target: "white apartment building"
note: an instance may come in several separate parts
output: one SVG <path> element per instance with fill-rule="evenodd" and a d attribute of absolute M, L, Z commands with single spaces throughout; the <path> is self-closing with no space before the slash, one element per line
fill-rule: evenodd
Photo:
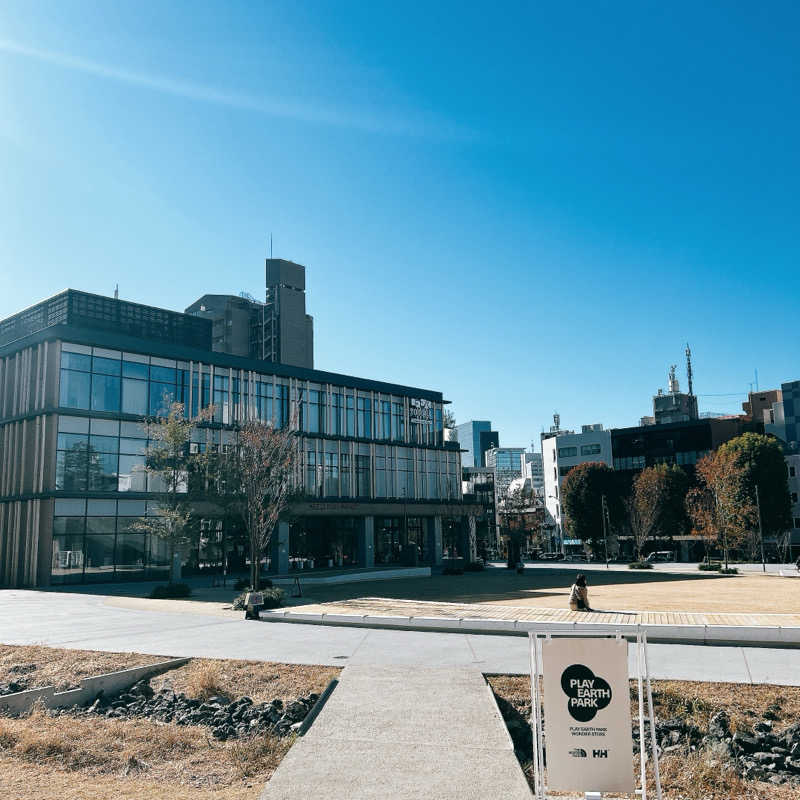
<path fill-rule="evenodd" d="M 601 462 L 613 468 L 611 432 L 603 430 L 602 424 L 582 425 L 581 433 L 555 429 L 541 435 L 541 449 L 545 502 L 545 524 L 550 527 L 554 548 L 563 551 L 564 543 L 572 544 L 568 538 L 565 542 L 564 533 L 563 512 L 561 498 L 561 487 L 564 478 L 573 467 L 586 462 Z"/>

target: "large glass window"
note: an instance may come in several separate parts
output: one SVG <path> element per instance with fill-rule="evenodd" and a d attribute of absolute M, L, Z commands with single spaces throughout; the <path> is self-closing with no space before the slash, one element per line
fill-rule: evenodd
<path fill-rule="evenodd" d="M 380 423 L 381 427 L 380 434 L 380 438 L 387 440 L 391 439 L 391 402 L 387 400 L 381 400 L 381 412 Z"/>
<path fill-rule="evenodd" d="M 362 397 L 358 397 L 357 401 L 358 421 L 358 436 L 366 438 L 370 438 L 372 434 L 372 417 L 371 402 L 369 398 Z"/>
<path fill-rule="evenodd" d="M 338 453 L 334 452 L 325 452 L 325 459 L 324 492 L 325 496 L 334 497 L 339 496 L 339 460 Z"/>
<path fill-rule="evenodd" d="M 229 380 L 228 376 L 215 374 L 214 381 L 214 393 L 213 398 L 214 410 L 214 414 L 213 418 L 215 422 L 226 424 L 230 423 L 229 390 Z"/>
<path fill-rule="evenodd" d="M 325 433 L 326 393 L 316 390 L 309 390 L 309 404 L 308 431 L 311 433 Z"/>
<path fill-rule="evenodd" d="M 121 382 L 119 377 L 106 374 L 94 374 L 92 377 L 91 400 L 91 409 L 96 411 L 117 412 L 120 410 L 120 396 Z"/>
<path fill-rule="evenodd" d="M 392 403 L 393 415 L 393 422 L 392 426 L 393 432 L 393 438 L 398 441 L 405 441 L 405 430 L 404 409 L 402 403 L 394 402 Z"/>
<path fill-rule="evenodd" d="M 331 394 L 331 434 L 336 435 L 341 435 L 342 431 L 342 422 L 341 418 L 342 410 L 342 395 L 335 392 Z"/>
<path fill-rule="evenodd" d="M 114 572 L 114 551 L 115 535 L 111 534 L 87 534 L 85 541 L 85 571 L 84 580 L 88 582 L 103 581 L 112 579 Z"/>
<path fill-rule="evenodd" d="M 346 407 L 346 435 L 353 438 L 356 434 L 355 429 L 355 422 L 354 399 L 353 395 L 347 395 L 345 399 Z"/>
<path fill-rule="evenodd" d="M 369 455 L 358 454 L 356 457 L 356 485 L 358 497 L 370 497 L 370 460 Z"/>
<path fill-rule="evenodd" d="M 85 409 L 89 409 L 90 405 L 91 369 L 91 356 L 82 353 L 62 352 L 61 357 L 60 388 L 59 404 L 63 407 Z"/>
<path fill-rule="evenodd" d="M 321 476 L 317 461 L 317 455 L 315 450 L 306 450 L 306 477 L 305 484 L 307 493 L 314 496 L 321 496 L 322 492 L 322 485 Z"/>
<path fill-rule="evenodd" d="M 347 497 L 352 496 L 351 461 L 351 457 L 349 452 L 342 452 L 340 460 L 340 492 L 342 497 Z"/>
<path fill-rule="evenodd" d="M 146 381 L 127 378 L 122 378 L 122 409 L 123 413 L 140 415 L 145 416 L 148 412 L 148 385 Z"/>

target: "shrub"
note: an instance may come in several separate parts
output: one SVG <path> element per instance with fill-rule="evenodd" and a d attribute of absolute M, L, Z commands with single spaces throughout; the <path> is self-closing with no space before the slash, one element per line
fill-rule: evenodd
<path fill-rule="evenodd" d="M 717 562 L 702 562 L 698 564 L 698 569 L 701 571 L 717 571 L 721 569 L 721 564 Z"/>
<path fill-rule="evenodd" d="M 189 597 L 192 592 L 191 587 L 184 583 L 172 583 L 174 584 L 159 585 L 154 587 L 151 591 L 149 597 L 152 599 L 168 599 Z"/>
<path fill-rule="evenodd" d="M 211 662 L 192 662 L 189 666 L 186 681 L 186 691 L 190 697 L 206 700 L 214 696 L 225 695 L 221 670 L 218 664 Z"/>
<path fill-rule="evenodd" d="M 472 572 L 482 571 L 484 568 L 484 563 L 481 559 L 476 561 L 472 561 L 465 565 L 464 570 Z"/>
<path fill-rule="evenodd" d="M 722 574 L 738 574 L 738 568 L 734 567 L 730 567 L 726 568 L 720 567 L 719 572 Z"/>
<path fill-rule="evenodd" d="M 262 609 L 276 608 L 282 606 L 285 598 L 285 593 L 280 587 L 267 587 L 262 591 L 263 597 L 263 602 Z M 232 606 L 233 610 L 244 610 L 247 592 L 243 592 L 234 599 Z"/>
<path fill-rule="evenodd" d="M 628 564 L 628 569 L 652 569 L 654 565 L 650 562 L 646 561 L 635 561 Z"/>

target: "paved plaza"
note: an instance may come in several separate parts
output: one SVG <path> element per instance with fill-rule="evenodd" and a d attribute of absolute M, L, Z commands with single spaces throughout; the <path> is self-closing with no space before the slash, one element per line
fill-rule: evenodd
<path fill-rule="evenodd" d="M 103 595 L 6 590 L 0 592 L 0 642 L 7 644 L 40 644 L 67 648 L 146 653 L 155 655 L 247 659 L 289 663 L 346 666 L 350 664 L 393 665 L 415 665 L 421 667 L 473 667 L 484 673 L 526 673 L 529 668 L 528 641 L 520 636 L 509 636 L 411 631 L 295 624 L 249 622 L 233 614 L 206 614 L 197 610 L 206 604 L 189 604 L 190 611 L 182 612 L 111 606 Z M 742 683 L 800 685 L 800 650 L 794 649 L 655 644 L 650 647 L 651 674 L 654 678 Z"/>

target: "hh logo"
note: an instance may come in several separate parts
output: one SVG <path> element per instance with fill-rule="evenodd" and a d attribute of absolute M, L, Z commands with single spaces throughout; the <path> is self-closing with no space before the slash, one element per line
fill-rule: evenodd
<path fill-rule="evenodd" d="M 608 752 L 606 749 L 600 750 L 596 749 L 592 751 L 592 758 L 608 758 Z"/>

